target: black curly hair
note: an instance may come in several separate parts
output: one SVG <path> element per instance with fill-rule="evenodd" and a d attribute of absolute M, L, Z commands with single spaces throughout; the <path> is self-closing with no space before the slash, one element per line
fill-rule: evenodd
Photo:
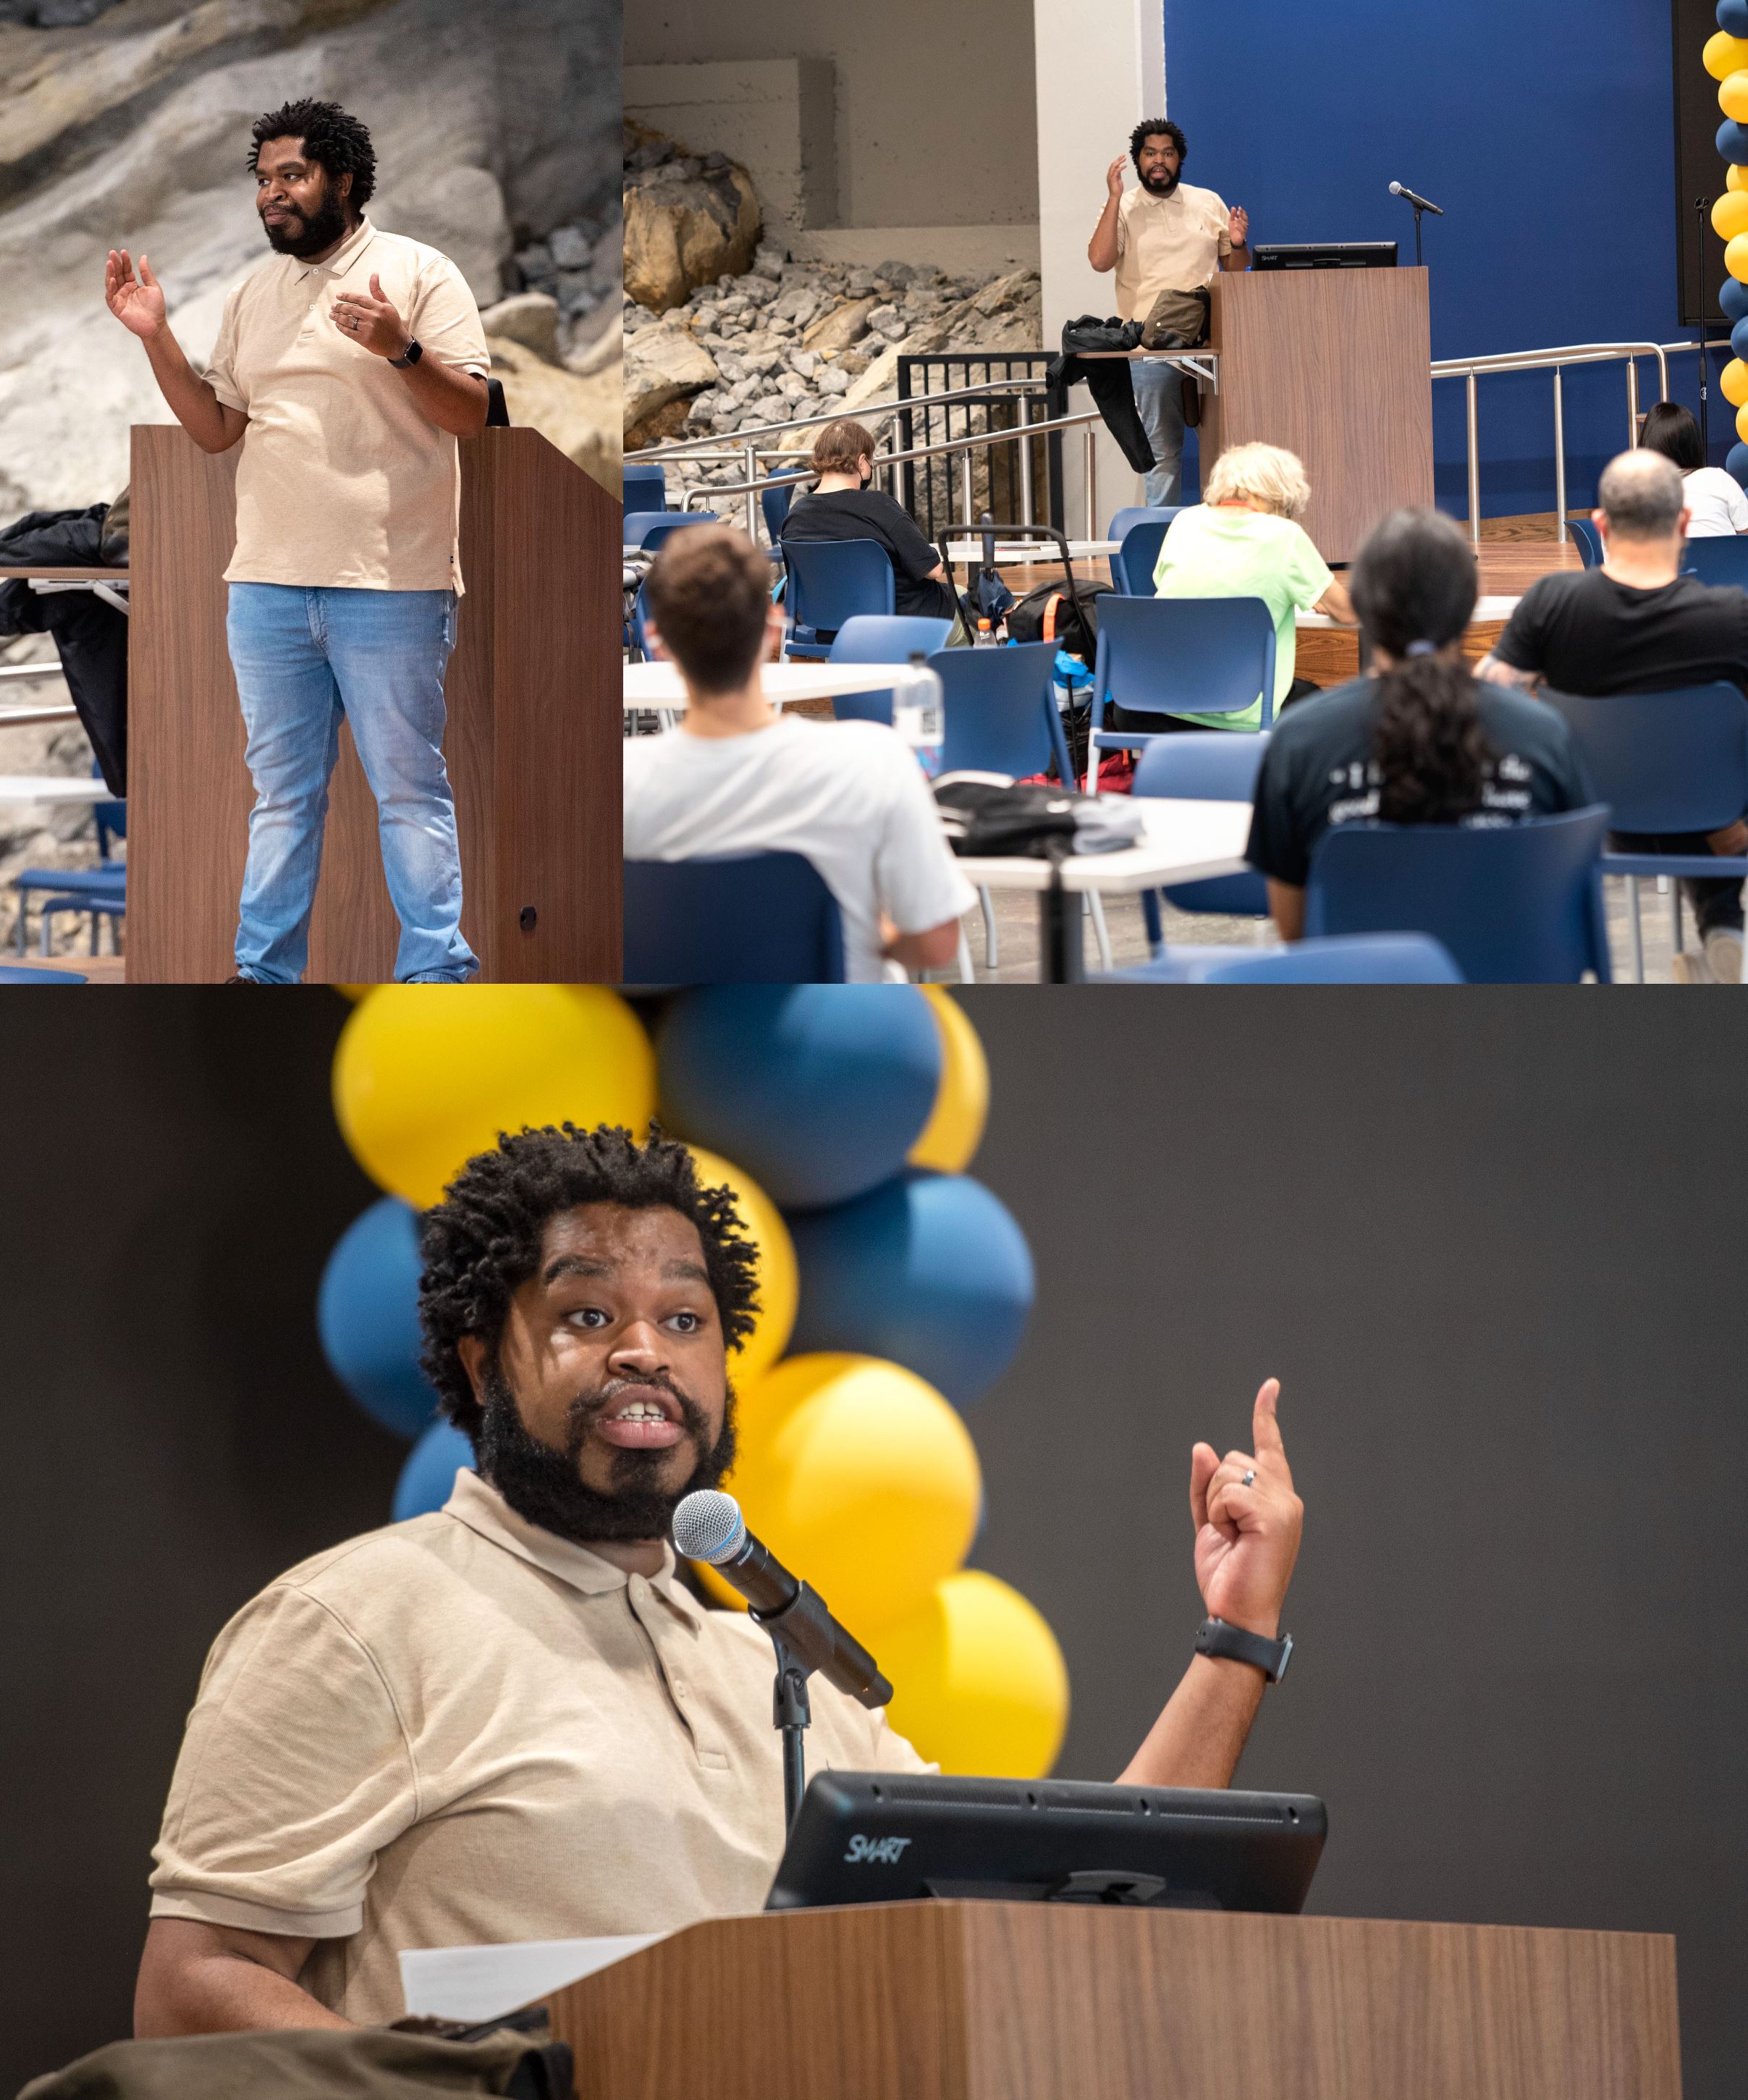
<path fill-rule="evenodd" d="M 302 98 L 258 117 L 254 126 L 246 167 L 251 174 L 257 173 L 261 148 L 270 139 L 285 137 L 302 139 L 306 157 L 322 166 L 331 181 L 349 173 L 353 179 L 346 203 L 360 213 L 375 191 L 377 161 L 369 129 L 334 102 Z"/>
<path fill-rule="evenodd" d="M 1149 118 L 1144 120 L 1135 126 L 1130 136 L 1129 147 L 1130 156 L 1138 171 L 1141 149 L 1147 138 L 1154 135 L 1163 135 L 1170 138 L 1176 147 L 1181 166 L 1187 157 L 1187 146 L 1184 134 L 1176 124 L 1162 118 L 1156 120 Z"/>
<path fill-rule="evenodd" d="M 501 1136 L 497 1148 L 470 1158 L 422 1221 L 419 1313 L 425 1343 L 422 1362 L 448 1419 L 475 1440 L 483 1416 L 457 1348 L 463 1335 L 480 1336 L 495 1357 L 513 1293 L 536 1270 L 545 1226 L 555 1215 L 585 1204 L 603 1202 L 630 1208 L 670 1207 L 694 1224 L 702 1243 L 709 1284 L 728 1346 L 739 1350 L 751 1331 L 757 1310 L 757 1256 L 727 1186 L 702 1187 L 686 1147 L 653 1133 L 642 1145 L 621 1126 L 581 1130 L 568 1123 Z"/>

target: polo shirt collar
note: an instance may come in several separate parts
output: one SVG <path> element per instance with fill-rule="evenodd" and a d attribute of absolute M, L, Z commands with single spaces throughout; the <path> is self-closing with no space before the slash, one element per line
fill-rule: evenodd
<path fill-rule="evenodd" d="M 459 1470 L 444 1513 L 460 1520 L 486 1539 L 558 1578 L 587 1596 L 625 1589 L 631 1579 L 627 1572 L 611 1561 L 520 1516 L 495 1487 L 471 1469 Z M 673 1549 L 664 1542 L 663 1570 L 650 1579 L 650 1586 L 686 1620 L 696 1622 L 703 1617 L 702 1607 L 677 1577 Z"/>
<path fill-rule="evenodd" d="M 338 249 L 320 262 L 293 261 L 300 280 L 315 272 L 337 278 L 344 275 L 351 268 L 364 247 L 375 237 L 375 230 L 366 215 L 361 218 L 359 225 Z"/>

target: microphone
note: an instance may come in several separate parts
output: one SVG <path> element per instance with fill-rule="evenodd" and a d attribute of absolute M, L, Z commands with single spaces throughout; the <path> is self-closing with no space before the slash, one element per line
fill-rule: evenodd
<path fill-rule="evenodd" d="M 1392 181 L 1388 185 L 1389 192 L 1405 200 L 1420 210 L 1431 212 L 1437 215 L 1445 215 L 1441 209 L 1398 182 Z"/>
<path fill-rule="evenodd" d="M 712 1566 L 748 1602 L 753 1617 L 799 1661 L 871 1710 L 888 1704 L 894 1693 L 870 1654 L 836 1621 L 817 1592 L 789 1573 L 748 1530 L 735 1498 L 719 1490 L 700 1489 L 684 1496 L 675 1510 L 671 1527 L 672 1542 L 681 1555 Z"/>

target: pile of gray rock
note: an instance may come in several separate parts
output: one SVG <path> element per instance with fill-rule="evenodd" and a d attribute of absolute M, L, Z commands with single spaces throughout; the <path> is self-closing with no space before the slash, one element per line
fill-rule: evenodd
<path fill-rule="evenodd" d="M 532 293 L 551 298 L 556 310 L 555 347 L 561 360 L 567 362 L 592 348 L 618 321 L 621 301 L 623 229 L 616 210 L 607 218 L 570 222 L 517 249 L 504 271 L 506 294 Z"/>

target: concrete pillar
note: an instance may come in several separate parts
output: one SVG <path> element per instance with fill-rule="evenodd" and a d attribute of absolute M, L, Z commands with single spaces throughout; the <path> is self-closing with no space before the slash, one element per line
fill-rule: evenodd
<path fill-rule="evenodd" d="M 1034 0 L 1037 88 L 1040 223 L 1044 336 L 1046 349 L 1056 348 L 1064 320 L 1083 313 L 1109 314 L 1115 304 L 1114 279 L 1092 271 L 1085 252 L 1106 196 L 1105 173 L 1139 120 L 1165 113 L 1163 0 Z M 1142 485 L 1108 435 L 1099 426 L 1096 475 L 1099 534 L 1115 508 L 1142 501 Z M 1079 433 L 1065 433 L 1064 461 L 1068 501 L 1066 522 L 1070 538 L 1081 536 L 1084 515 Z M 1091 407 L 1084 388 L 1071 399 L 1072 409 Z"/>

